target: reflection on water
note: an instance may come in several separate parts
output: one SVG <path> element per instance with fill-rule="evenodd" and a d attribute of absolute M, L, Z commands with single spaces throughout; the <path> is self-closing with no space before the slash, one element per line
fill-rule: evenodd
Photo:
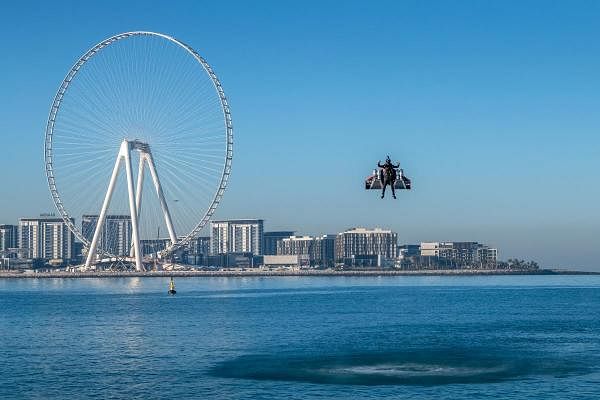
<path fill-rule="evenodd" d="M 136 291 L 137 291 L 141 288 L 142 284 L 141 278 L 139 277 L 131 277 L 128 282 L 128 289 L 135 292 Z"/>
<path fill-rule="evenodd" d="M 298 356 L 288 355 L 248 355 L 226 361 L 214 367 L 212 371 L 213 376 L 243 379 L 291 381 L 330 384 L 363 385 L 434 385 L 464 383 L 490 383 L 522 378 L 532 375 L 544 375 L 563 376 L 586 372 L 585 368 L 577 366 L 574 362 L 518 353 L 512 353 L 495 349 L 440 349 L 434 350 L 422 349 L 416 351 L 396 352 L 390 353 L 362 354 Z"/>

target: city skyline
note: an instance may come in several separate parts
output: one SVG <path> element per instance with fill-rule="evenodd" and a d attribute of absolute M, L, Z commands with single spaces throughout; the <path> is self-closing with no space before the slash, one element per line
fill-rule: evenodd
<path fill-rule="evenodd" d="M 308 233 L 301 230 L 297 231 L 285 230 L 279 231 L 263 228 L 265 237 L 269 234 L 277 234 L 278 239 L 294 237 L 298 239 L 309 238 L 318 238 L 322 236 L 334 235 L 338 234 L 332 231 L 328 233 L 326 232 Z M 43 212 L 33 216 L 21 216 L 16 221 L 0 224 L 0 229 L 5 229 L 8 227 L 18 227 L 19 220 L 37 220 L 48 219 L 63 220 L 53 212 L 47 213 Z M 95 226 L 98 215 L 88 214 L 84 214 L 79 220 L 79 224 L 83 226 L 82 233 L 84 237 L 89 240 L 91 234 L 90 230 Z M 211 224 L 231 223 L 236 224 L 240 221 L 260 221 L 264 226 L 267 221 L 263 218 L 232 218 L 228 219 L 210 220 Z M 376 225 L 368 226 L 349 224 L 339 232 L 357 229 L 368 229 L 396 231 L 389 227 L 375 226 Z M 130 215 L 119 215 L 107 214 L 107 220 L 122 220 L 127 224 L 118 228 L 125 232 L 130 229 Z M 119 240 L 123 243 L 128 243 L 131 238 L 128 238 L 119 231 Z M 170 240 L 166 233 L 157 238 L 160 240 Z M 450 238 L 442 239 L 438 239 L 438 243 L 451 242 Z M 78 225 L 78 218 L 70 218 L 74 225 Z M 156 240 L 156 237 L 143 237 L 144 240 Z M 120 248 L 128 247 L 127 244 L 119 244 Z M 199 235 L 198 238 L 203 238 L 208 236 Z M 210 223 L 207 229 L 210 235 Z"/>
<path fill-rule="evenodd" d="M 12 149 L 0 161 L 3 183 L 0 199 L 0 223 L 6 224 L 53 209 L 43 173 L 42 154 L 43 131 L 51 99 L 66 71 L 85 49 L 109 35 L 141 26 L 171 34 L 197 47 L 218 72 L 231 101 L 235 128 L 235 155 L 231 181 L 215 219 L 229 219 L 250 214 L 263 217 L 274 231 L 287 229 L 309 235 L 343 231 L 351 226 L 385 226 L 397 231 L 403 243 L 436 240 L 480 240 L 502 249 L 503 256 L 539 260 L 542 265 L 598 269 L 600 224 L 600 189 L 595 185 L 600 169 L 600 121 L 595 112 L 599 99 L 597 24 L 599 6 L 593 3 L 553 4 L 528 2 L 515 11 L 513 5 L 499 4 L 474 7 L 461 4 L 439 4 L 435 7 L 383 2 L 371 9 L 350 1 L 342 7 L 332 3 L 311 7 L 265 3 L 252 6 L 239 4 L 226 15 L 208 4 L 155 5 L 146 13 L 125 12 L 136 4 L 105 8 L 94 22 L 84 18 L 92 6 L 66 2 L 55 5 L 8 5 L 2 30 L 6 38 L 20 31 L 19 41 L 7 41 L 1 46 L 6 60 L 0 71 L 4 105 L 0 126 L 1 141 Z M 413 190 L 382 202 L 376 194 L 362 189 L 364 179 L 388 152 L 413 181 Z M 233 28 L 215 36 L 219 19 L 228 18 Z M 54 18 L 67 14 L 69 23 L 57 29 Z M 29 54 L 38 54 L 34 61 L 23 63 Z M 326 175 L 335 170 L 336 180 Z"/>
<path fill-rule="evenodd" d="M 357 227 L 333 234 L 314 236 L 298 236 L 292 231 L 264 231 L 264 219 L 239 219 L 212 221 L 210 237 L 198 237 L 183 247 L 166 264 L 175 263 L 177 268 L 189 271 L 219 268 L 245 268 L 324 269 L 333 270 L 354 269 L 439 270 L 528 270 L 533 271 L 540 268 L 537 262 L 514 259 L 498 260 L 498 249 L 478 242 L 422 242 L 418 244 L 399 243 L 397 233 L 389 229 Z M 59 268 L 70 270 L 89 271 L 88 266 L 82 263 L 86 255 L 83 243 L 76 241 L 73 233 L 68 229 L 75 221 L 66 222 L 52 215 L 42 215 L 35 218 L 20 218 L 18 226 L 0 224 L 0 268 L 17 270 Z M 96 267 L 114 269 L 123 268 L 131 249 L 131 219 L 125 215 L 106 215 L 106 223 L 101 232 L 100 248 L 104 248 L 102 260 Z M 155 261 L 156 252 L 167 248 L 171 238 L 158 238 L 152 239 L 141 239 L 142 254 L 147 265 Z M 82 221 L 83 235 L 88 242 L 98 222 L 98 215 L 85 215 Z"/>

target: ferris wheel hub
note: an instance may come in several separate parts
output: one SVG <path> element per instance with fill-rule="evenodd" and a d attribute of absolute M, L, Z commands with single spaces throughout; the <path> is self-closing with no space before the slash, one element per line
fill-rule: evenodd
<path fill-rule="evenodd" d="M 124 141 L 122 142 L 128 143 L 130 149 L 135 150 L 133 149 L 138 150 L 140 151 L 149 153 L 150 152 L 150 148 L 149 144 L 141 141 L 137 139 L 131 140 L 124 139 Z"/>

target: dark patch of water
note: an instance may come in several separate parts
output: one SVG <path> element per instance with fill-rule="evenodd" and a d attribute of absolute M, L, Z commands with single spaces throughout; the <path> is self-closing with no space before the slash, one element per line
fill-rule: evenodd
<path fill-rule="evenodd" d="M 572 360 L 554 359 L 546 355 L 525 354 L 498 349 L 447 349 L 442 348 L 373 353 L 296 355 L 290 354 L 266 354 L 244 355 L 221 363 L 212 368 L 211 375 L 218 377 L 259 380 L 290 381 L 326 384 L 361 385 L 430 385 L 491 383 L 524 378 L 535 375 L 549 375 L 558 377 L 587 372 L 586 368 Z"/>

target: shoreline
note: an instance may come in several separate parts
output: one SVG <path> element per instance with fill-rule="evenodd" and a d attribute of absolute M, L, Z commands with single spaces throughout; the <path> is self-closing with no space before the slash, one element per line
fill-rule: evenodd
<path fill-rule="evenodd" d="M 600 275 L 600 272 L 586 271 L 577 271 L 554 269 L 541 269 L 532 271 L 528 270 L 427 270 L 409 271 L 387 270 L 355 270 L 351 271 L 319 270 L 296 270 L 274 271 L 259 270 L 255 271 L 250 270 L 242 271 L 148 271 L 144 272 L 130 271 L 118 271 L 114 272 L 108 271 L 84 272 L 55 272 L 23 273 L 6 271 L 0 272 L 0 279 L 32 279 L 41 278 L 45 279 L 62 278 L 70 279 L 85 278 L 111 278 L 134 277 L 155 277 L 159 278 L 170 277 L 287 277 L 335 277 L 396 276 L 487 276 L 510 275 Z"/>

